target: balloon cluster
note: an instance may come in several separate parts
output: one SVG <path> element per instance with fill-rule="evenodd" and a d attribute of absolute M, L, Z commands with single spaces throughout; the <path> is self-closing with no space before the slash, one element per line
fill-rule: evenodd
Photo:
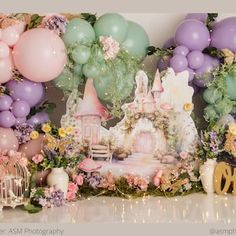
<path fill-rule="evenodd" d="M 33 116 L 27 120 L 28 115 L 29 116 L 31 108 L 32 108 L 40 104 L 44 98 L 44 88 L 42 83 L 38 83 L 30 81 L 26 79 L 23 79 L 19 81 L 12 80 L 6 83 L 5 86 L 9 92 L 9 94 L 3 94 L 0 98 L 0 126 L 5 128 L 9 128 L 26 122 L 34 126 L 35 125 L 43 123 L 48 120 L 48 116 L 44 113 L 38 113 Z"/>
<path fill-rule="evenodd" d="M 125 20 L 123 16 L 117 14 L 104 14 L 98 18 L 94 25 L 92 25 L 86 20 L 79 18 L 75 18 L 69 21 L 66 28 L 66 32 L 61 36 L 69 52 L 70 65 L 66 67 L 62 74 L 54 81 L 56 86 L 65 91 L 71 91 L 79 86 L 84 77 L 94 79 L 94 84 L 99 97 L 105 101 L 112 101 L 116 96 L 120 96 L 120 99 L 124 99 L 131 94 L 134 84 L 134 76 L 136 69 L 136 67 L 146 55 L 149 44 L 149 39 L 144 29 L 139 25 L 133 22 Z M 116 95 L 114 96 L 115 91 Z"/>
<path fill-rule="evenodd" d="M 217 58 L 210 56 L 202 51 L 210 46 L 211 40 L 210 32 L 206 25 L 207 18 L 207 14 L 203 13 L 201 14 L 195 13 L 193 14 L 188 14 L 185 19 L 178 27 L 175 34 L 174 38 L 170 39 L 165 43 L 164 47 L 174 47 L 173 53 L 172 57 L 168 57 L 164 62 L 163 60 L 159 62 L 158 67 L 162 70 L 164 65 L 164 67 L 169 66 L 173 68 L 176 73 L 186 70 L 189 72 L 189 83 L 201 88 L 206 86 L 213 78 L 211 74 L 211 71 L 218 66 L 219 66 L 220 62 Z"/>
<path fill-rule="evenodd" d="M 12 70 L 14 69 L 14 65 L 12 55 L 12 49 L 13 47 L 18 41 L 25 28 L 25 23 L 23 22 L 17 22 L 17 24 L 0 29 L 0 84 L 4 83 L 8 81 L 12 78 Z"/>

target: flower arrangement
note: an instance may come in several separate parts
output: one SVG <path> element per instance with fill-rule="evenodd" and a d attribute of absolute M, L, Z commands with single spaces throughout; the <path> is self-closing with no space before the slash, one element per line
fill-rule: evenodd
<path fill-rule="evenodd" d="M 235 145 L 236 137 L 236 124 L 234 123 L 229 123 L 228 125 L 222 126 L 217 125 L 213 126 L 210 130 L 204 131 L 201 134 L 201 147 L 199 147 L 199 149 L 198 153 L 199 157 L 202 161 L 206 161 L 208 159 L 215 159 L 219 161 L 226 161 L 231 163 L 234 162 L 234 158 L 236 157 L 236 149 Z"/>

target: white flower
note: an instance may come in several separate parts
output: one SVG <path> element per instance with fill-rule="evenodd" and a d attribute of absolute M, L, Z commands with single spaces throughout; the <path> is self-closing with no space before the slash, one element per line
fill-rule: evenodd
<path fill-rule="evenodd" d="M 117 55 L 120 49 L 119 43 L 111 37 L 104 36 L 100 36 L 99 40 L 102 45 L 104 53 L 104 56 L 105 60 L 112 59 L 114 59 Z"/>

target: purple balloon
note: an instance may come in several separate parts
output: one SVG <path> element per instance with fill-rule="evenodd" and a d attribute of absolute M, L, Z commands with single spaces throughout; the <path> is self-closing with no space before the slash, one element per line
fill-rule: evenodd
<path fill-rule="evenodd" d="M 11 106 L 13 101 L 11 97 L 7 95 L 3 94 L 5 95 L 0 96 L 0 111 L 2 111 L 9 110 Z"/>
<path fill-rule="evenodd" d="M 21 80 L 23 81 L 18 81 L 12 80 L 7 83 L 6 86 L 10 91 L 12 95 L 10 96 L 14 99 L 12 100 L 21 100 L 25 101 L 32 107 L 36 106 L 40 101 L 41 103 L 42 98 L 44 95 L 44 88 L 42 84 L 43 83 L 38 83 L 30 81 L 26 79 Z"/>
<path fill-rule="evenodd" d="M 47 113 L 45 112 L 40 112 L 38 113 L 33 116 L 28 120 L 27 119 L 27 123 L 33 126 L 39 125 L 45 123 L 49 121 L 49 117 Z"/>
<path fill-rule="evenodd" d="M 7 128 L 8 128 L 12 127 L 15 123 L 16 120 L 13 114 L 9 111 L 4 111 L 0 112 L 0 127 Z"/>
<path fill-rule="evenodd" d="M 213 78 L 210 72 L 220 64 L 220 63 L 218 59 L 210 56 L 206 54 L 204 54 L 204 62 L 203 64 L 199 69 L 195 70 L 196 76 L 194 77 L 197 77 L 193 80 L 196 85 L 200 87 L 205 87 L 207 82 L 210 82 Z M 203 77 L 204 77 L 204 79 L 200 78 Z"/>
<path fill-rule="evenodd" d="M 187 57 L 189 67 L 192 69 L 197 69 L 201 67 L 203 65 L 204 61 L 204 54 L 200 51 L 195 50 L 195 51 L 190 52 Z"/>
<path fill-rule="evenodd" d="M 163 48 L 167 49 L 168 48 L 175 47 L 176 46 L 174 38 L 172 38 L 174 37 L 170 38 L 164 43 Z"/>
<path fill-rule="evenodd" d="M 204 23 L 206 23 L 208 16 L 208 14 L 206 13 L 190 13 L 186 15 L 185 19 L 194 19 L 200 21 Z"/>
<path fill-rule="evenodd" d="M 12 112 L 15 117 L 19 118 L 26 117 L 30 112 L 30 107 L 28 103 L 24 101 L 20 101 L 22 100 L 18 101 L 15 101 L 12 105 Z"/>
<path fill-rule="evenodd" d="M 170 65 L 170 58 L 172 57 L 169 56 L 165 56 L 167 57 L 164 57 L 159 60 L 158 60 L 157 64 L 157 68 L 161 71 L 166 70 Z"/>
<path fill-rule="evenodd" d="M 185 20 L 177 29 L 175 35 L 175 41 L 177 45 L 182 45 L 186 46 L 189 50 L 197 50 L 201 51 L 205 48 L 209 46 L 210 42 L 210 34 L 208 29 L 205 24 L 197 20 L 188 19 L 190 20 Z"/>
<path fill-rule="evenodd" d="M 229 17 L 231 18 L 227 18 L 219 22 L 213 27 L 213 31 L 211 34 L 211 45 L 212 47 L 216 47 L 218 49 L 225 49 L 225 48 L 229 49 L 234 52 L 236 52 L 236 17 Z"/>
<path fill-rule="evenodd" d="M 176 72 L 180 72 L 186 69 L 188 65 L 188 61 L 187 61 L 186 57 L 185 57 L 181 55 L 174 55 L 170 60 L 170 65 L 174 70 Z"/>
<path fill-rule="evenodd" d="M 189 52 L 189 50 L 186 46 L 180 45 L 181 46 L 177 46 L 173 51 L 173 55 L 180 55 L 187 56 Z"/>
<path fill-rule="evenodd" d="M 194 78 L 195 72 L 190 68 L 185 69 L 189 72 L 189 76 L 188 80 L 189 82 L 193 80 Z"/>
<path fill-rule="evenodd" d="M 23 118 L 16 118 L 15 125 L 19 125 L 25 123 L 26 121 L 26 117 L 21 117 Z"/>

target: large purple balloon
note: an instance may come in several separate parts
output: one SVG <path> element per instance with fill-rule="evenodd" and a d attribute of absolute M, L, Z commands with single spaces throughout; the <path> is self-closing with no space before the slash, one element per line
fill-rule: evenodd
<path fill-rule="evenodd" d="M 20 118 L 26 117 L 30 112 L 30 107 L 28 103 L 24 101 L 20 101 L 22 100 L 18 101 L 15 101 L 12 105 L 12 112 L 15 117 Z"/>
<path fill-rule="evenodd" d="M 49 117 L 47 113 L 45 112 L 40 112 L 38 113 L 33 116 L 28 120 L 27 119 L 27 123 L 33 126 L 35 126 L 45 123 L 49 121 Z"/>
<path fill-rule="evenodd" d="M 0 96 L 0 111 L 2 111 L 9 110 L 11 106 L 13 101 L 11 97 L 7 95 L 3 94 L 5 95 Z"/>
<path fill-rule="evenodd" d="M 177 46 L 173 51 L 173 55 L 180 55 L 187 56 L 189 52 L 189 50 L 186 46 L 180 45 L 181 46 Z"/>
<path fill-rule="evenodd" d="M 186 69 L 188 65 L 188 62 L 185 56 L 179 55 L 174 55 L 170 60 L 170 65 L 174 70 L 176 72 L 180 72 Z"/>
<path fill-rule="evenodd" d="M 211 34 L 211 45 L 212 47 L 216 47 L 218 49 L 225 49 L 225 48 L 229 49 L 234 52 L 236 52 L 236 17 L 229 17 L 231 18 L 227 18 L 219 22 L 213 27 L 213 31 Z"/>
<path fill-rule="evenodd" d="M 10 128 L 11 127 L 15 124 L 16 120 L 13 114 L 9 111 L 4 111 L 0 112 L 0 127 L 6 128 Z"/>
<path fill-rule="evenodd" d="M 210 72 L 220 64 L 219 60 L 216 58 L 210 56 L 206 54 L 204 54 L 204 62 L 202 66 L 199 69 L 195 70 L 196 76 L 196 77 L 198 77 L 193 80 L 196 85 L 200 87 L 205 87 L 207 82 L 211 81 L 212 80 L 212 76 Z M 207 80 L 202 79 L 200 78 L 203 77 Z"/>
<path fill-rule="evenodd" d="M 195 20 L 189 19 L 182 22 L 182 23 L 177 29 L 175 35 L 175 41 L 177 45 L 182 45 L 186 46 L 189 50 L 198 50 L 202 51 L 205 48 L 209 46 L 210 42 L 210 34 L 206 25 L 201 22 L 197 20 Z"/>
<path fill-rule="evenodd" d="M 13 100 L 21 100 L 25 101 L 32 107 L 36 106 L 41 101 L 44 96 L 44 88 L 42 84 L 43 83 L 38 83 L 30 81 L 26 79 L 21 80 L 23 81 L 16 81 L 12 80 L 7 83 L 6 86 L 11 92 L 12 93 L 11 98 L 12 96 Z"/>
<path fill-rule="evenodd" d="M 191 69 L 197 69 L 201 67 L 203 65 L 204 61 L 204 54 L 200 51 L 195 50 L 191 52 L 187 55 L 188 64 Z"/>
<path fill-rule="evenodd" d="M 186 15 L 185 19 L 193 19 L 198 20 L 204 23 L 207 21 L 208 15 L 207 13 L 190 13 Z"/>

